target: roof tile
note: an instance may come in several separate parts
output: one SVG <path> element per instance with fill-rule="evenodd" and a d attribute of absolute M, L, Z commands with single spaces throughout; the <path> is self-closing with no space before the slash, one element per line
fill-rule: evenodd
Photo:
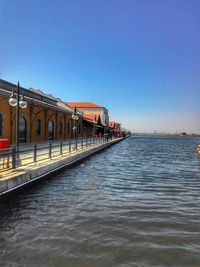
<path fill-rule="evenodd" d="M 102 108 L 102 106 L 96 104 L 91 102 L 65 102 L 65 104 L 72 108 L 74 107 L 81 108 Z"/>

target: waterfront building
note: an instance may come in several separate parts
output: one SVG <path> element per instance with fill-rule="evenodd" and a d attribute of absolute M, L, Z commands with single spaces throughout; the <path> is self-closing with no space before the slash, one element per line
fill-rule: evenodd
<path fill-rule="evenodd" d="M 104 128 L 105 128 L 102 124 L 100 115 L 96 114 L 87 114 L 83 113 L 83 116 L 85 121 L 89 121 L 93 125 L 93 129 L 91 130 L 89 135 L 96 136 L 103 136 L 104 132 Z"/>
<path fill-rule="evenodd" d="M 109 124 L 110 131 L 111 135 L 116 137 L 121 136 L 125 133 L 121 131 L 121 123 L 113 121 L 110 121 Z"/>
<path fill-rule="evenodd" d="M 109 123 L 109 127 L 112 129 L 116 129 L 120 130 L 121 128 L 121 123 L 113 121 L 110 121 Z"/>
<path fill-rule="evenodd" d="M 66 102 L 66 105 L 72 108 L 76 107 L 78 110 L 82 112 L 86 115 L 91 115 L 95 117 L 96 115 L 96 119 L 100 119 L 101 121 L 99 122 L 103 125 L 101 126 L 108 127 L 109 125 L 109 121 L 108 110 L 104 107 L 94 103 L 88 102 Z"/>
<path fill-rule="evenodd" d="M 68 106 L 58 98 L 53 97 L 52 95 L 46 94 L 40 90 L 31 88 L 27 89 L 20 87 L 20 92 L 24 97 L 28 104 L 26 108 L 20 110 L 19 125 L 19 140 L 21 143 L 30 142 L 40 142 L 50 140 L 57 140 L 73 138 L 73 122 L 71 117 L 74 110 Z M 11 143 L 15 143 L 16 135 L 16 108 L 9 105 L 9 99 L 12 92 L 16 93 L 16 85 L 0 79 L 0 138 L 5 138 L 9 139 Z M 76 133 L 76 137 L 91 136 L 94 134 L 94 125 L 95 123 L 83 117 L 83 113 L 79 111 L 79 119 L 76 123 L 77 128 Z"/>

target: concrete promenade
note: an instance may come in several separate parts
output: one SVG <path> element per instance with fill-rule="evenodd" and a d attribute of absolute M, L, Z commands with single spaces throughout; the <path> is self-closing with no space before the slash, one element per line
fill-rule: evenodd
<path fill-rule="evenodd" d="M 39 161 L 35 162 L 31 161 L 29 155 L 30 154 L 27 150 L 27 155 L 22 157 L 20 166 L 14 169 L 9 169 L 4 171 L 0 173 L 0 196 L 8 193 L 34 181 L 40 179 L 53 173 L 63 168 L 68 167 L 90 156 L 123 140 L 125 138 L 118 138 L 110 141 L 98 144 L 93 144 L 89 146 L 83 146 L 79 145 L 77 150 L 73 149 L 69 152 L 70 151 L 63 151 L 62 155 L 56 151 L 52 152 L 54 153 L 51 158 L 47 158 L 46 155 L 48 151 L 41 153 Z"/>

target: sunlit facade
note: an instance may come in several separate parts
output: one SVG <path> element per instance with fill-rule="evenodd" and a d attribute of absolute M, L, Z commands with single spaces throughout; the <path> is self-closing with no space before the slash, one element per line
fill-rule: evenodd
<path fill-rule="evenodd" d="M 23 95 L 28 104 L 26 108 L 20 110 L 19 125 L 19 142 L 23 143 L 48 141 L 53 140 L 59 140 L 73 138 L 73 121 L 71 117 L 73 110 L 65 105 L 61 100 L 49 95 L 43 93 L 42 91 L 33 89 L 27 89 L 20 87 L 20 91 Z M 16 92 L 16 85 L 0 79 L 0 138 L 5 138 L 9 139 L 11 143 L 15 143 L 16 135 L 16 108 L 9 105 L 9 99 L 12 91 Z M 77 128 L 76 137 L 92 136 L 94 133 L 94 123 L 83 118 L 83 116 L 80 112 L 79 119 L 76 123 Z"/>

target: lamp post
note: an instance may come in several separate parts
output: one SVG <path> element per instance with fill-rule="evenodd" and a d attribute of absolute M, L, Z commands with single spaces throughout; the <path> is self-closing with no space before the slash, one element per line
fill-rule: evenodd
<path fill-rule="evenodd" d="M 12 107 L 16 107 L 16 146 L 18 149 L 19 143 L 19 116 L 20 108 L 22 108 L 23 109 L 27 107 L 27 102 L 25 100 L 23 95 L 20 95 L 20 85 L 18 81 L 16 95 L 13 90 L 12 94 L 11 94 L 9 99 L 9 103 Z"/>
<path fill-rule="evenodd" d="M 79 119 L 79 118 L 76 107 L 75 106 L 72 116 L 73 122 L 73 126 L 74 138 L 76 145 L 75 143 L 76 146 L 76 150 L 77 148 L 77 123 Z"/>

